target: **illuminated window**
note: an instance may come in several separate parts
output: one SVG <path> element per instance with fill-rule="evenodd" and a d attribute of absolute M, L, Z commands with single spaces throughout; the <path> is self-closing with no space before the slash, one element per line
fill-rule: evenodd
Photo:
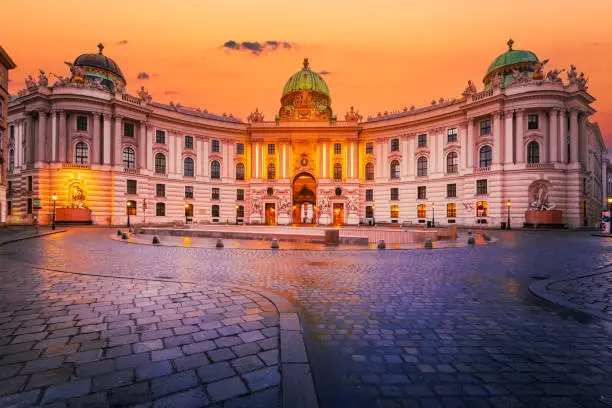
<path fill-rule="evenodd" d="M 488 205 L 486 201 L 478 201 L 476 205 L 476 216 L 479 217 L 487 217 L 488 215 Z"/>
<path fill-rule="evenodd" d="M 161 153 L 157 153 L 155 156 L 155 172 L 159 174 L 166 174 L 166 160 L 165 155 Z"/>
<path fill-rule="evenodd" d="M 399 206 L 397 205 L 391 205 L 390 210 L 390 217 L 393 218 L 399 218 Z"/>
<path fill-rule="evenodd" d="M 245 167 L 243 163 L 238 163 L 236 166 L 236 180 L 244 180 L 245 178 Z"/>
<path fill-rule="evenodd" d="M 458 133 L 457 128 L 452 128 L 447 130 L 447 143 L 456 142 L 458 137 Z"/>
<path fill-rule="evenodd" d="M 417 163 L 417 176 L 423 177 L 428 175 L 428 162 L 426 157 L 422 156 L 418 158 Z"/>
<path fill-rule="evenodd" d="M 487 145 L 486 145 L 481 148 L 479 153 L 480 157 L 479 163 L 479 167 L 482 168 L 490 167 L 492 163 L 492 150 L 491 146 Z"/>
<path fill-rule="evenodd" d="M 275 166 L 273 163 L 269 163 L 267 167 L 267 178 L 270 180 L 272 180 L 276 178 L 276 175 Z"/>
<path fill-rule="evenodd" d="M 184 206 L 185 210 L 185 217 L 193 217 L 194 212 L 194 208 L 193 204 L 187 204 Z"/>
<path fill-rule="evenodd" d="M 156 216 L 165 216 L 165 203 L 161 202 L 157 202 L 159 203 L 156 203 Z"/>
<path fill-rule="evenodd" d="M 400 177 L 400 165 L 399 161 L 395 160 L 393 160 L 390 165 L 390 178 L 393 179 L 399 179 Z"/>
<path fill-rule="evenodd" d="M 218 161 L 214 160 L 211 163 L 211 179 L 220 179 L 220 164 Z"/>
<path fill-rule="evenodd" d="M 127 169 L 134 169 L 135 167 L 135 153 L 133 149 L 128 147 L 123 149 L 123 167 Z"/>
<path fill-rule="evenodd" d="M 456 204 L 454 203 L 448 203 L 447 206 L 447 218 L 454 218 L 457 216 L 456 213 Z"/>
<path fill-rule="evenodd" d="M 366 206 L 366 218 L 373 218 L 374 216 L 374 210 L 373 206 Z"/>
<path fill-rule="evenodd" d="M 447 173 L 457 173 L 458 171 L 459 160 L 457 152 L 450 152 L 447 156 Z"/>
<path fill-rule="evenodd" d="M 373 180 L 374 180 L 374 167 L 373 163 L 369 162 L 371 163 L 367 163 L 365 169 L 365 179 L 370 181 Z"/>
<path fill-rule="evenodd" d="M 400 146 L 399 139 L 391 139 L 391 151 L 398 151 L 400 150 Z"/>
<path fill-rule="evenodd" d="M 539 146 L 539 142 L 532 141 L 527 144 L 527 162 L 530 164 L 536 164 L 540 162 Z"/>
<path fill-rule="evenodd" d="M 417 205 L 417 217 L 420 218 L 426 218 L 427 214 L 427 209 L 426 204 L 421 204 Z"/>
<path fill-rule="evenodd" d="M 341 180 L 342 178 L 342 165 L 339 163 L 335 163 L 333 168 L 333 172 L 334 180 Z"/>
<path fill-rule="evenodd" d="M 76 158 L 75 162 L 78 164 L 88 164 L 88 146 L 85 142 L 80 142 L 76 144 Z"/>
<path fill-rule="evenodd" d="M 126 204 L 126 215 L 137 215 L 137 209 L 136 207 L 137 205 L 135 200 L 128 200 Z"/>
<path fill-rule="evenodd" d="M 186 157 L 184 160 L 184 176 L 190 177 L 194 177 L 194 161 L 191 157 Z"/>
<path fill-rule="evenodd" d="M 244 218 L 244 206 L 240 205 L 239 205 L 236 210 L 236 217 L 239 218 Z"/>

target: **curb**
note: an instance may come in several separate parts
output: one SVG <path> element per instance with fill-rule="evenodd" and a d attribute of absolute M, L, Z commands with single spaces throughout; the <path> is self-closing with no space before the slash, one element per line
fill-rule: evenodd
<path fill-rule="evenodd" d="M 32 235 L 33 236 L 22 237 L 0 242 L 0 246 L 8 245 L 9 244 L 26 240 L 51 235 L 62 233 L 66 232 L 68 230 L 65 229 L 63 230 L 59 230 L 43 233 Z"/>
<path fill-rule="evenodd" d="M 553 279 L 553 278 L 534 282 L 530 284 L 528 290 L 537 297 L 548 301 L 554 304 L 568 308 L 603 320 L 612 322 L 612 316 L 607 314 L 592 310 L 585 306 L 574 303 L 567 300 L 560 296 L 555 295 L 548 292 L 548 287 L 559 282 L 573 281 L 595 276 L 612 273 L 612 269 L 611 269 L 599 272 L 591 272 L 570 278 Z M 612 265 L 606 265 L 603 267 L 597 268 L 596 270 L 606 269 Z"/>
<path fill-rule="evenodd" d="M 13 262 L 25 264 L 38 270 L 85 276 L 124 279 L 143 281 L 168 282 L 195 285 L 214 285 L 243 290 L 258 294 L 267 299 L 275 306 L 279 314 L 280 344 L 280 367 L 282 375 L 281 396 L 281 407 L 294 408 L 318 408 L 318 401 L 303 337 L 303 333 L 298 314 L 292 304 L 284 298 L 276 294 L 263 289 L 229 283 L 208 281 L 183 281 L 171 279 L 147 278 L 68 271 L 44 267 L 21 261 L 11 260 Z"/>

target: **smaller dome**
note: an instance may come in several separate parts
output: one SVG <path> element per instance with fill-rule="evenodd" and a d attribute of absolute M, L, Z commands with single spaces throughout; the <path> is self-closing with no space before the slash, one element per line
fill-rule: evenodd
<path fill-rule="evenodd" d="M 83 54 L 77 57 L 74 62 L 75 66 L 89 67 L 98 68 L 109 72 L 119 77 L 125 81 L 125 79 L 118 65 L 110 58 L 102 54 L 102 51 L 104 47 L 102 44 L 98 44 L 99 52 L 98 54 L 93 53 Z"/>
<path fill-rule="evenodd" d="M 304 90 L 317 91 L 329 96 L 329 90 L 323 78 L 317 73 L 312 71 L 309 67 L 309 63 L 307 58 L 305 57 L 302 70 L 292 75 L 287 81 L 284 87 L 282 97 L 292 92 L 300 90 Z"/>
<path fill-rule="evenodd" d="M 507 43 L 509 50 L 498 56 L 490 65 L 484 78 L 483 82 L 487 83 L 493 75 L 495 73 L 500 71 L 505 72 L 516 68 L 519 69 L 531 68 L 536 64 L 540 63 L 539 59 L 533 52 L 525 50 L 514 50 L 512 47 L 514 42 L 511 38 Z"/>

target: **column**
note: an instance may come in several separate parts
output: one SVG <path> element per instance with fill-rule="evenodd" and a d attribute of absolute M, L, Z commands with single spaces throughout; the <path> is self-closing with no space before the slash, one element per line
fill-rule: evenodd
<path fill-rule="evenodd" d="M 151 173 L 153 170 L 153 162 L 154 164 L 153 155 L 153 145 L 154 141 L 153 128 L 150 124 L 145 125 L 146 137 L 146 167 Z M 143 165 L 142 168 L 146 168 Z M 200 157 L 200 162 L 202 160 Z M 199 150 L 196 151 L 199 152 Z"/>
<path fill-rule="evenodd" d="M 504 164 L 512 164 L 514 151 L 513 150 L 514 141 L 513 126 L 513 110 L 507 110 L 504 117 L 505 118 L 504 147 Z"/>
<path fill-rule="evenodd" d="M 577 163 L 579 160 L 579 143 L 578 136 L 579 138 L 578 131 L 578 111 L 574 109 L 570 111 L 570 163 Z"/>
<path fill-rule="evenodd" d="M 101 164 L 101 151 L 100 128 L 100 120 L 101 114 L 98 112 L 93 112 L 93 127 L 92 131 L 93 131 L 91 159 L 91 164 Z"/>
<path fill-rule="evenodd" d="M 102 158 L 103 156 L 102 163 L 105 165 L 111 165 L 111 148 L 112 144 L 111 129 L 111 114 L 106 113 L 101 116 L 103 116 L 103 153 Z"/>
<path fill-rule="evenodd" d="M 122 165 L 122 154 L 121 150 L 122 146 L 122 118 L 117 116 L 114 119 L 114 124 L 113 147 L 113 165 Z"/>
<path fill-rule="evenodd" d="M 261 179 L 266 179 L 266 167 L 267 167 L 264 161 L 264 151 L 267 147 L 267 143 L 262 142 L 260 146 L 260 148 L 258 152 L 259 156 L 259 163 L 260 167 L 258 171 L 258 175 L 259 174 Z"/>
<path fill-rule="evenodd" d="M 46 131 L 47 117 L 47 113 L 43 111 L 39 111 L 38 126 L 38 133 L 36 139 L 36 157 L 35 162 L 44 162 L 45 160 Z"/>
<path fill-rule="evenodd" d="M 14 123 L 15 129 L 15 169 L 20 168 L 22 161 L 22 143 L 23 121 L 19 120 Z"/>
<path fill-rule="evenodd" d="M 587 116 L 584 112 L 579 115 L 579 153 L 580 151 L 579 158 L 580 162 L 586 167 L 588 159 L 588 146 L 587 123 Z"/>
<path fill-rule="evenodd" d="M 409 177 L 413 177 L 415 173 L 415 164 L 414 155 L 416 147 L 416 134 L 411 134 L 407 140 L 408 150 L 406 160 L 407 164 L 407 173 Z"/>
<path fill-rule="evenodd" d="M 467 160 L 466 168 L 471 170 L 474 166 L 474 118 L 468 118 L 467 139 L 467 149 L 466 147 L 467 152 L 466 156 Z"/>
<path fill-rule="evenodd" d="M 58 144 L 58 161 L 62 163 L 67 162 L 66 158 L 67 158 L 67 146 L 66 123 L 66 112 L 63 110 L 59 110 L 59 130 L 58 139 L 59 137 Z"/>
<path fill-rule="evenodd" d="M 202 174 L 202 161 L 203 161 L 201 153 L 202 149 L 202 141 L 201 139 L 194 136 L 195 142 L 195 146 L 194 144 L 196 154 L 196 158 L 194 159 L 195 163 L 194 165 L 195 169 L 195 176 L 199 178 Z M 146 144 L 150 145 L 150 142 Z"/>
<path fill-rule="evenodd" d="M 467 126 L 461 125 L 458 130 L 459 134 L 460 150 L 460 170 L 463 172 L 467 166 Z"/>
<path fill-rule="evenodd" d="M 408 151 L 409 147 L 408 139 L 407 135 L 402 135 L 400 138 L 400 150 L 402 155 L 401 168 L 401 176 L 403 177 L 407 177 L 408 175 L 409 153 Z"/>
<path fill-rule="evenodd" d="M 558 161 L 558 124 L 558 108 L 552 108 L 549 114 L 549 154 L 548 161 L 553 163 Z"/>
<path fill-rule="evenodd" d="M 208 160 L 209 152 L 208 154 L 209 148 L 209 144 L 210 142 L 208 138 L 203 139 L 202 154 L 202 167 L 203 171 L 202 173 L 204 177 L 208 177 L 209 175 L 209 158 Z"/>
<path fill-rule="evenodd" d="M 139 128 L 138 151 L 138 164 L 137 168 L 142 169 L 147 169 L 147 145 L 146 124 L 143 120 L 139 124 Z"/>
<path fill-rule="evenodd" d="M 258 152 L 259 144 L 260 143 L 256 142 L 252 145 L 251 157 L 252 155 L 251 166 L 251 178 L 253 179 L 257 179 L 258 177 L 259 162 L 258 157 Z"/>
<path fill-rule="evenodd" d="M 524 109 L 518 109 L 516 115 L 516 163 L 525 163 L 524 144 L 523 140 L 524 136 Z"/>
<path fill-rule="evenodd" d="M 51 113 L 51 157 L 50 162 L 56 162 L 57 160 L 57 114 L 56 110 L 52 110 Z"/>
<path fill-rule="evenodd" d="M 184 134 L 178 132 L 175 139 L 176 149 L 176 157 L 175 166 L 176 164 L 175 172 L 180 175 L 184 174 L 182 155 L 183 148 L 184 144 Z M 225 167 L 222 160 L 222 172 Z"/>
<path fill-rule="evenodd" d="M 565 164 L 568 162 L 567 129 L 566 109 L 561 109 L 559 113 L 559 118 L 558 122 L 559 122 L 558 132 L 559 154 L 559 158 L 560 162 Z"/>
<path fill-rule="evenodd" d="M 437 138 L 436 149 L 433 153 L 434 156 L 436 156 L 436 173 L 440 174 L 444 172 L 443 166 L 445 161 L 444 156 L 443 150 L 444 142 L 444 134 L 443 129 L 438 129 L 436 137 Z"/>
<path fill-rule="evenodd" d="M 501 153 L 502 149 L 501 138 L 501 112 L 494 112 L 493 117 L 493 137 L 494 141 L 493 152 L 493 156 L 492 161 L 493 165 L 500 164 L 501 162 Z"/>
<path fill-rule="evenodd" d="M 328 163 L 328 159 L 327 142 L 324 142 L 322 146 L 322 150 L 321 169 L 321 177 L 323 178 L 327 178 L 328 170 L 329 166 Z"/>

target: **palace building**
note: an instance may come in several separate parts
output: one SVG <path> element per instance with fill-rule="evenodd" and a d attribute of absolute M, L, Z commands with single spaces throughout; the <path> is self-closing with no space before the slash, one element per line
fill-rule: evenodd
<path fill-rule="evenodd" d="M 216 223 L 356 225 L 374 223 L 424 224 L 435 220 L 435 225 L 496 226 L 510 218 L 513 226 L 522 226 L 528 211 L 556 210 L 569 227 L 597 226 L 603 201 L 605 147 L 598 125 L 589 121 L 594 99 L 587 91 L 587 79 L 572 66 L 562 76 L 559 70 L 544 71 L 545 62 L 529 51 L 515 50 L 510 40 L 506 51 L 493 60 L 483 78 L 482 91 L 470 81 L 461 96 L 448 100 L 440 99 L 423 108 L 409 108 L 364 119 L 352 106 L 343 116 L 335 113 L 327 84 L 305 58 L 302 68 L 286 81 L 275 118 L 268 120 L 256 109 L 245 122 L 230 115 L 216 115 L 197 108 L 155 102 L 144 88 L 131 95 L 119 65 L 103 53 L 102 44 L 97 53 L 79 55 L 70 66 L 70 76 L 50 79 L 42 70 L 37 78 L 27 77 L 25 88 L 12 97 L 8 107 L 8 176 L 6 218 L 9 223 L 30 223 L 36 215 L 42 223 L 51 222 L 55 211 L 56 221 L 87 222 L 102 225 L 125 225 L 129 214 L 133 223 Z"/>

